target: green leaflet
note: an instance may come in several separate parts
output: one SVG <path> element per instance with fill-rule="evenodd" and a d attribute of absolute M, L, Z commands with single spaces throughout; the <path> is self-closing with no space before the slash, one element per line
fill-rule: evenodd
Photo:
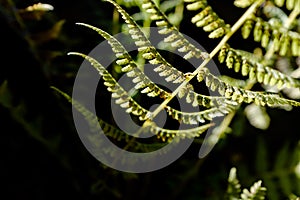
<path fill-rule="evenodd" d="M 196 24 L 197 27 L 203 27 L 203 30 L 207 32 L 212 32 L 209 34 L 209 38 L 217 38 L 221 37 L 227 33 L 230 29 L 230 25 L 225 23 L 223 19 L 219 18 L 219 16 L 213 11 L 211 7 L 207 5 L 207 1 L 205 0 L 196 0 L 194 1 L 186 0 L 184 1 L 188 3 L 186 7 L 189 10 L 194 11 L 199 10 L 201 11 L 197 14 L 191 19 L 192 23 Z"/>
<path fill-rule="evenodd" d="M 250 6 L 254 1 L 255 0 L 235 0 L 234 3 L 235 6 L 243 8 Z"/>
<path fill-rule="evenodd" d="M 241 33 L 243 38 L 246 39 L 250 36 L 252 28 L 253 28 L 254 24 L 254 20 L 250 18 L 248 20 L 247 19 L 241 29 Z"/>
<path fill-rule="evenodd" d="M 280 7 L 282 7 L 284 4 L 285 0 L 274 0 L 276 5 Z"/>
<path fill-rule="evenodd" d="M 207 2 L 206 0 L 198 1 L 194 0 L 196 1 L 185 0 L 185 2 L 189 3 L 191 3 L 187 5 L 187 9 L 190 10 L 196 10 L 203 9 L 207 6 Z"/>

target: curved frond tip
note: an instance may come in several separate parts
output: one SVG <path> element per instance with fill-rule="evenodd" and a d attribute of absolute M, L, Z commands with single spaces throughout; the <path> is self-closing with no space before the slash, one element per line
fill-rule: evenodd
<path fill-rule="evenodd" d="M 125 108 L 127 113 L 131 113 L 139 117 L 140 120 L 146 120 L 148 115 L 150 115 L 150 111 L 147 110 L 140 105 L 129 95 L 127 91 L 124 90 L 112 76 L 98 61 L 91 57 L 81 53 L 75 52 L 71 52 L 67 54 L 70 55 L 76 55 L 82 57 L 92 64 L 91 65 L 99 72 L 99 73 L 102 77 L 104 81 L 104 85 L 106 86 L 108 91 L 112 93 L 112 98 L 116 98 L 115 103 L 119 105 L 121 106 L 119 107 Z"/>

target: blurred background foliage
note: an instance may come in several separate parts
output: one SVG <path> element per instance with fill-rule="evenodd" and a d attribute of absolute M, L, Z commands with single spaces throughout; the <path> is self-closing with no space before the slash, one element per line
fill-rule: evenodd
<path fill-rule="evenodd" d="M 208 156 L 203 159 L 198 159 L 200 144 L 194 143 L 179 160 L 164 169 L 146 174 L 132 174 L 119 172 L 104 166 L 91 156 L 82 144 L 77 134 L 72 120 L 71 105 L 51 90 L 49 86 L 54 86 L 71 95 L 73 82 L 82 59 L 66 56 L 67 52 L 74 51 L 89 53 L 102 39 L 97 34 L 77 26 L 74 22 L 84 22 L 99 27 L 110 33 L 117 33 L 123 29 L 121 21 L 112 6 L 99 0 L 46 0 L 42 2 L 53 6 L 31 11 L 29 7 L 40 2 L 33 0 L 0 0 L 0 27 L 1 53 L 0 84 L 1 163 L 0 179 L 2 183 L 0 196 L 12 199 L 51 199 L 55 198 L 104 199 L 223 199 L 227 186 L 228 173 L 233 166 L 237 168 L 241 185 L 248 188 L 255 181 L 261 179 L 268 190 L 268 199 L 287 199 L 291 194 L 300 195 L 299 144 L 299 107 L 289 111 L 278 109 L 266 109 L 271 119 L 269 128 L 265 130 L 258 129 L 250 125 L 242 109 L 238 111 L 231 125 L 231 133 L 219 142 Z M 181 1 L 169 1 L 163 5 L 173 23 L 180 25 L 180 31 L 199 41 L 207 51 L 212 50 L 218 41 L 209 40 L 206 33 L 194 27 L 190 22 L 191 14 L 184 10 Z M 232 24 L 240 17 L 244 10 L 235 8 L 232 1 L 209 1 L 220 17 Z M 252 51 L 257 44 L 250 40 L 243 41 L 237 33 L 231 40 L 233 46 Z M 130 14 L 138 12 L 135 1 L 122 1 L 117 2 L 126 7 Z M 136 20 L 144 19 L 142 13 L 133 15 Z M 142 26 L 151 23 L 146 21 Z"/>

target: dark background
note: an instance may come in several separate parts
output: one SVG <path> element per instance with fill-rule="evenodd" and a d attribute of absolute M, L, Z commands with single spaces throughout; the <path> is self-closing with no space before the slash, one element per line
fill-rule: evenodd
<path fill-rule="evenodd" d="M 110 4 L 97 0 L 75 1 L 66 0 L 42 1 L 54 6 L 54 10 L 44 14 L 40 20 L 32 19 L 28 16 L 15 14 L 18 10 L 38 2 L 37 1 L 1 0 L 0 9 L 0 42 L 1 48 L 0 81 L 2 85 L 0 90 L 1 160 L 0 182 L 2 182 L 0 198 L 15 199 L 55 199 L 59 198 L 100 199 L 220 199 L 224 196 L 227 185 L 227 178 L 230 168 L 236 166 L 243 187 L 249 187 L 253 182 L 262 178 L 257 161 L 258 156 L 263 149 L 267 152 L 267 162 L 271 171 L 277 155 L 283 147 L 287 147 L 287 155 L 292 155 L 299 140 L 299 130 L 296 125 L 299 121 L 299 109 L 294 109 L 289 112 L 278 109 L 268 109 L 272 121 L 269 129 L 265 131 L 259 130 L 251 126 L 246 119 L 242 110 L 238 111 L 232 125 L 233 132 L 217 144 L 214 149 L 206 158 L 199 160 L 197 156 L 201 144 L 195 144 L 177 161 L 164 169 L 154 172 L 143 174 L 131 174 L 118 172 L 104 166 L 91 156 L 83 146 L 77 134 L 72 120 L 71 105 L 53 91 L 50 86 L 59 88 L 71 95 L 73 81 L 82 59 L 66 56 L 67 52 L 72 51 L 87 53 L 103 39 L 90 31 L 77 26 L 74 22 L 85 22 L 99 27 L 108 32 L 112 32 L 112 18 L 113 8 Z M 185 13 L 185 17 L 179 30 L 199 41 L 209 52 L 215 47 L 218 41 L 208 39 L 207 34 L 190 23 L 191 13 Z M 211 1 L 212 5 L 218 14 L 232 24 L 239 18 L 244 10 L 235 8 L 230 1 Z M 256 44 L 250 40 L 241 40 L 240 36 L 235 36 L 230 41 L 232 46 L 252 51 Z M 65 20 L 63 26 L 56 32 L 50 29 L 61 20 Z M 269 179 L 275 182 L 278 190 L 282 190 L 275 177 Z M 129 9 L 132 13 L 135 9 Z"/>

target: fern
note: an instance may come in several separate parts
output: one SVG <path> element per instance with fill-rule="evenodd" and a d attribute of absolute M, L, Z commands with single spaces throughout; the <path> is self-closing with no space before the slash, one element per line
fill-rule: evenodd
<path fill-rule="evenodd" d="M 137 122 L 143 124 L 140 131 L 150 131 L 164 142 L 177 141 L 186 138 L 200 137 L 206 130 L 215 125 L 212 121 L 220 117 L 225 117 L 224 121 L 214 132 L 221 132 L 215 135 L 219 137 L 228 127 L 235 113 L 242 103 L 248 104 L 254 103 L 258 106 L 278 107 L 287 106 L 300 106 L 299 101 L 288 99 L 281 95 L 280 90 L 287 88 L 300 89 L 300 80 L 274 67 L 274 63 L 279 56 L 293 59 L 300 54 L 300 36 L 297 28 L 292 28 L 292 23 L 297 17 L 299 13 L 299 0 L 293 0 L 286 1 L 287 8 L 292 10 L 291 15 L 285 17 L 283 10 L 277 7 L 273 10 L 274 4 L 282 6 L 284 1 L 265 1 L 266 6 L 259 6 L 264 2 L 260 0 L 235 0 L 234 5 L 244 8 L 249 7 L 242 17 L 232 26 L 219 17 L 206 0 L 184 0 L 188 12 L 199 12 L 190 20 L 198 27 L 203 27 L 204 32 L 209 32 L 209 38 L 222 38 L 213 51 L 209 54 L 201 50 L 180 33 L 178 26 L 173 25 L 169 18 L 153 0 L 144 0 L 138 3 L 144 13 L 149 13 L 149 20 L 153 20 L 158 28 L 158 33 L 163 36 L 163 41 L 169 44 L 183 54 L 183 59 L 188 60 L 192 58 L 203 61 L 201 65 L 193 72 L 184 73 L 176 66 L 163 57 L 134 19 L 116 2 L 112 0 L 105 0 L 115 7 L 116 12 L 121 15 L 127 27 L 128 32 L 143 60 L 153 66 L 153 71 L 168 82 L 177 88 L 171 93 L 159 86 L 146 75 L 136 60 L 116 38 L 103 30 L 88 24 L 82 23 L 77 24 L 94 30 L 108 42 L 116 58 L 115 62 L 127 76 L 133 81 L 137 96 L 141 93 L 147 94 L 147 99 L 164 101 L 153 112 L 144 108 L 139 100 L 135 100 L 97 60 L 87 55 L 80 53 L 68 53 L 72 55 L 78 55 L 89 61 L 101 76 L 108 91 L 112 93 L 112 97 L 119 106 L 125 109 L 127 113 L 137 116 Z M 234 171 L 230 173 L 228 193 L 231 199 L 263 199 L 265 195 L 265 188 L 261 186 L 261 181 L 256 182 L 250 189 L 241 190 Z M 256 58 L 253 53 L 235 49 L 231 47 L 228 41 L 239 28 L 244 39 L 248 39 L 253 31 L 253 40 L 260 43 L 266 53 L 264 57 Z M 220 77 L 210 72 L 214 70 L 205 66 L 218 53 L 219 62 L 245 77 L 246 81 Z M 178 124 L 187 124 L 188 128 L 181 130 L 175 130 L 159 126 L 152 120 L 164 109 L 170 118 Z M 125 133 L 101 120 L 97 120 L 106 134 L 118 140 L 124 140 L 131 143 Z M 186 99 L 186 103 L 201 109 L 192 111 L 178 110 L 169 103 L 176 96 Z M 254 91 L 250 88 L 256 83 L 261 84 L 263 88 L 267 86 L 277 86 L 279 92 Z M 214 96 L 198 93 L 194 89 L 206 85 L 209 92 L 215 92 Z M 85 110 L 73 104 L 81 112 L 86 116 L 86 121 L 90 120 Z M 266 21 L 267 16 L 275 16 L 272 20 Z M 266 18 L 260 15 L 263 8 Z M 198 77 L 196 82 L 190 82 L 194 77 Z M 237 82 L 244 82 L 236 86 Z M 269 6 L 269 10 L 264 8 Z"/>
<path fill-rule="evenodd" d="M 266 193 L 266 188 L 262 186 L 262 181 L 260 180 L 254 183 L 250 188 L 250 190 L 246 189 L 246 188 L 241 191 L 241 186 L 237 177 L 236 170 L 237 172 L 236 168 L 231 168 L 229 175 L 228 181 L 228 185 L 226 194 L 227 194 L 226 199 L 235 200 L 241 199 L 242 200 L 261 200 L 265 199 Z"/>
<path fill-rule="evenodd" d="M 151 115 L 150 111 L 147 110 L 141 106 L 133 99 L 129 96 L 127 92 L 123 89 L 106 69 L 98 62 L 94 59 L 86 55 L 80 53 L 72 52 L 73 53 L 69 53 L 69 55 L 77 55 L 82 57 L 89 61 L 92 65 L 99 73 L 103 78 L 104 80 L 104 84 L 107 88 L 108 91 L 112 93 L 112 97 L 116 99 L 115 102 L 117 104 L 121 106 L 119 107 L 125 108 L 127 113 L 131 113 L 139 117 L 140 120 L 146 120 L 149 115 Z"/>
<path fill-rule="evenodd" d="M 95 31 L 107 40 L 116 56 L 116 63 L 127 76 L 131 78 L 136 87 L 141 93 L 145 93 L 150 97 L 159 97 L 165 100 L 158 109 L 152 112 L 142 107 L 139 102 L 135 101 L 117 82 L 107 70 L 96 60 L 86 55 L 79 53 L 69 53 L 81 56 L 89 61 L 98 71 L 104 80 L 104 84 L 111 93 L 117 104 L 126 109 L 126 113 L 131 113 L 139 117 L 140 121 L 152 120 L 161 109 L 165 109 L 172 118 L 181 123 L 190 124 L 198 124 L 213 120 L 214 118 L 223 116 L 237 109 L 239 104 L 243 102 L 248 103 L 254 103 L 260 106 L 267 106 L 274 107 L 287 105 L 300 106 L 299 102 L 281 97 L 279 94 L 260 91 L 252 91 L 241 87 L 235 86 L 230 82 L 225 82 L 218 77 L 210 73 L 210 70 L 204 66 L 219 49 L 220 51 L 218 58 L 221 63 L 225 62 L 228 68 L 233 68 L 235 72 L 239 72 L 244 76 L 248 76 L 250 80 L 272 86 L 276 84 L 279 89 L 286 87 L 299 87 L 299 80 L 291 77 L 277 70 L 265 65 L 263 61 L 253 58 L 250 53 L 245 52 L 231 48 L 226 42 L 237 28 L 238 25 L 231 27 L 222 20 L 218 16 L 208 4 L 206 0 L 186 0 L 188 10 L 200 10 L 199 14 L 192 18 L 192 22 L 199 26 L 204 27 L 205 31 L 211 32 L 209 37 L 215 38 L 226 35 L 215 50 L 210 55 L 199 50 L 182 35 L 175 26 L 171 24 L 168 18 L 152 0 L 144 0 L 141 4 L 142 8 L 150 15 L 150 19 L 155 21 L 157 26 L 160 28 L 159 33 L 164 35 L 164 41 L 169 43 L 181 52 L 185 52 L 184 59 L 188 59 L 194 57 L 204 59 L 204 61 L 194 73 L 187 73 L 185 74 L 177 69 L 164 58 L 151 43 L 137 23 L 132 18 L 120 5 L 111 0 L 106 0 L 115 7 L 125 21 L 128 27 L 128 31 L 139 51 L 144 59 L 149 61 L 150 64 L 155 66 L 154 71 L 160 76 L 165 77 L 166 82 L 171 82 L 175 84 L 180 84 L 177 88 L 176 92 L 170 93 L 161 88 L 153 82 L 150 78 L 146 76 L 125 48 L 117 39 L 106 32 L 96 27 L 83 23 L 78 24 L 89 28 Z M 289 40 L 295 40 L 296 52 L 298 52 L 298 34 L 287 30 L 288 26 L 284 30 L 263 21 L 261 18 L 254 16 L 255 7 L 254 4 L 247 15 L 239 21 L 240 27 L 243 23 L 242 34 L 245 38 L 249 36 L 252 29 L 254 26 L 254 35 L 257 41 L 262 41 L 263 47 L 268 48 L 271 44 L 276 45 L 275 39 L 272 35 L 274 31 L 280 32 L 279 41 L 282 42 L 282 35 L 289 35 Z M 158 127 L 152 127 L 150 130 L 163 139 L 177 135 L 190 138 L 199 135 L 210 126 L 203 125 L 204 127 L 189 129 L 179 132 Z M 194 106 L 202 106 L 208 109 L 197 112 L 187 112 L 177 110 L 166 104 L 177 94 L 181 98 L 186 97 L 186 102 Z M 209 96 L 197 93 L 194 90 L 195 85 L 188 83 L 196 74 L 198 82 L 204 81 L 206 86 L 212 91 L 217 91 L 221 96 Z M 235 1 L 235 5 L 243 7 L 249 6 L 254 1 Z M 292 55 L 296 55 L 294 49 Z"/>
<path fill-rule="evenodd" d="M 241 199 L 244 200 L 258 200 L 265 199 L 266 188 L 261 186 L 262 182 L 260 181 L 257 182 L 253 184 L 255 185 L 251 186 L 250 191 L 246 189 L 244 189 L 242 194 L 241 195 Z"/>
<path fill-rule="evenodd" d="M 228 184 L 226 193 L 227 195 L 227 199 L 234 200 L 235 200 L 239 199 L 241 191 L 241 186 L 237 177 L 237 172 L 236 168 L 231 168 L 230 173 L 229 171 Z"/>

